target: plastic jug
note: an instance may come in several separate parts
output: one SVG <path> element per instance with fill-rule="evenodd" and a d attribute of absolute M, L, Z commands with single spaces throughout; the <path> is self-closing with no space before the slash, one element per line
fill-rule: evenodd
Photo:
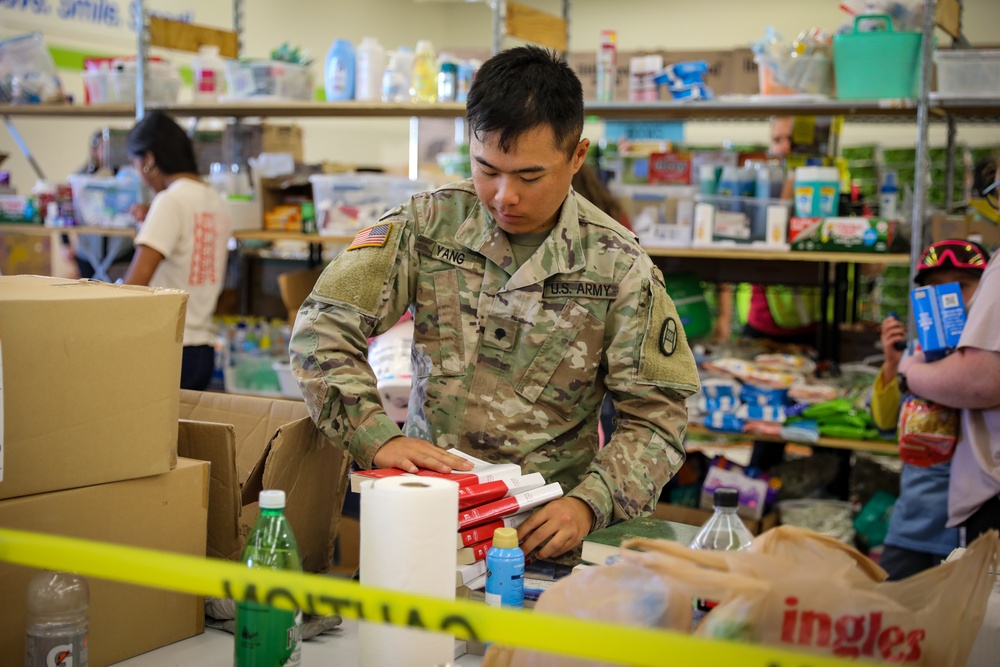
<path fill-rule="evenodd" d="M 412 100 L 416 102 L 433 103 L 437 101 L 437 77 L 438 71 L 433 44 L 427 40 L 418 41 L 412 68 L 410 92 Z"/>
<path fill-rule="evenodd" d="M 355 85 L 355 99 L 363 101 L 371 101 L 378 100 L 381 96 L 381 89 L 382 79 L 386 66 L 386 55 L 384 49 L 376 38 L 364 37 L 356 50 Z"/>
<path fill-rule="evenodd" d="M 224 60 L 219 56 L 220 51 L 219 47 L 214 45 L 204 45 L 199 48 L 198 55 L 192 60 L 193 84 L 193 101 L 198 102 L 217 102 L 219 97 L 223 94 L 224 82 Z"/>
<path fill-rule="evenodd" d="M 325 75 L 325 84 L 326 100 L 331 101 L 346 101 L 354 98 L 355 84 L 355 55 L 353 47 L 349 41 L 337 38 L 333 43 L 327 55 Z"/>

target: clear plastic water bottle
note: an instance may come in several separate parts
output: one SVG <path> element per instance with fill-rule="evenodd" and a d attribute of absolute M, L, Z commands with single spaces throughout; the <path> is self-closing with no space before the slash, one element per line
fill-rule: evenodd
<path fill-rule="evenodd" d="M 242 602 L 237 605 L 235 632 L 235 667 L 299 667 L 301 659 L 301 640 L 302 612 L 279 609 L 255 602 Z M 286 500 L 284 490 L 265 490 L 260 493 L 259 502 L 260 512 L 241 554 L 241 561 L 249 567 L 301 572 L 301 562 L 293 533 L 283 512 Z"/>
<path fill-rule="evenodd" d="M 693 549 L 726 550 L 737 551 L 747 549 L 753 541 L 752 535 L 738 515 L 739 495 L 737 489 L 721 487 L 714 490 L 714 509 L 712 517 L 704 524 L 689 545 Z M 715 602 L 699 599 L 694 601 L 693 618 L 695 625 L 715 606 Z"/>
<path fill-rule="evenodd" d="M 48 667 L 52 665 L 71 665 L 75 667 L 88 667 L 89 592 L 86 579 L 72 573 L 46 571 L 35 576 L 29 583 L 27 594 L 27 619 L 25 643 L 25 667 Z"/>
<path fill-rule="evenodd" d="M 485 601 L 488 606 L 509 608 L 524 608 L 524 579 L 525 559 L 523 551 L 519 547 L 516 528 L 499 528 L 494 531 L 493 543 L 486 556 L 487 574 Z"/>
<path fill-rule="evenodd" d="M 402 103 L 410 101 L 409 82 L 410 78 L 409 71 L 408 58 L 398 52 L 394 51 L 389 53 L 388 64 L 383 74 L 381 91 L 383 102 L 392 103 Z"/>

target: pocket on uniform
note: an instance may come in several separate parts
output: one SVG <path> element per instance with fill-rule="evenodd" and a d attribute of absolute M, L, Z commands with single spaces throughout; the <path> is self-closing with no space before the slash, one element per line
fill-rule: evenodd
<path fill-rule="evenodd" d="M 514 389 L 521 397 L 532 403 L 539 402 L 545 403 L 561 416 L 569 418 L 578 406 L 580 400 L 593 384 L 596 379 L 603 344 L 604 326 L 600 320 L 589 313 L 585 307 L 573 302 L 567 302 L 563 308 L 558 318 L 551 323 L 542 345 Z"/>
<path fill-rule="evenodd" d="M 464 335 L 462 327 L 460 283 L 457 269 L 431 273 L 421 278 L 417 300 L 419 306 L 414 324 L 415 343 L 430 358 L 432 365 L 431 373 L 436 375 L 453 376 L 462 375 L 465 371 Z"/>

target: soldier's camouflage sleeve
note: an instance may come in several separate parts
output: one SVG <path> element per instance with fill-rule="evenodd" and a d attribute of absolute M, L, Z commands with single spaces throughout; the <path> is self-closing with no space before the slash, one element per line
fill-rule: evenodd
<path fill-rule="evenodd" d="M 367 360 L 368 338 L 383 333 L 397 322 L 408 306 L 415 272 L 413 261 L 413 202 L 387 213 L 378 224 L 388 225 L 383 244 L 377 228 L 374 242 L 355 247 L 361 236 L 327 266 L 298 313 L 289 345 L 292 370 L 303 393 L 308 411 L 319 429 L 335 444 L 345 447 L 359 466 L 370 469 L 376 450 L 389 439 L 402 435 L 402 431 L 386 414 L 379 400 L 375 376 Z"/>
<path fill-rule="evenodd" d="M 608 369 L 605 382 L 616 406 L 618 425 L 609 443 L 596 455 L 581 483 L 567 494 L 585 501 L 594 513 L 594 531 L 615 521 L 651 514 L 663 487 L 684 462 L 683 442 L 688 420 L 684 399 L 700 389 L 697 368 L 674 305 L 666 293 L 661 273 L 643 252 L 621 282 L 620 297 L 611 308 L 606 322 L 605 359 Z"/>

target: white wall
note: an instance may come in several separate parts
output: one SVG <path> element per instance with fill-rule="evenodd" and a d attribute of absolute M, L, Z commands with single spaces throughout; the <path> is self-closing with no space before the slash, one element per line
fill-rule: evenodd
<path fill-rule="evenodd" d="M 487 4 L 406 0 L 252 0 L 245 3 L 244 54 L 262 57 L 285 40 L 309 50 L 318 61 L 313 70 L 319 86 L 325 52 L 334 37 L 343 36 L 356 42 L 366 35 L 377 37 L 387 49 L 428 37 L 440 49 L 489 48 L 491 43 L 491 12 Z M 571 50 L 594 50 L 601 29 L 617 29 L 622 50 L 726 48 L 748 44 L 761 37 L 767 24 L 789 37 L 812 25 L 834 30 L 846 18 L 834 0 L 707 0 L 696 2 L 674 0 L 574 0 L 571 19 Z M 306 129 L 305 158 L 310 161 L 326 159 L 371 165 L 400 166 L 406 163 L 409 124 L 404 120 L 343 119 L 299 121 Z M 79 167 L 85 159 L 87 134 L 102 123 L 128 128 L 129 120 L 33 120 L 17 117 L 16 123 L 42 166 L 52 178 L 60 178 Z M 51 46 L 90 49 L 96 54 L 131 53 L 134 49 L 133 33 L 125 27 L 103 28 L 84 22 L 26 15 L 24 11 L 0 8 L 0 36 L 36 29 L 43 30 Z M 760 123 L 688 123 L 687 140 L 700 143 L 763 141 L 767 131 Z M 156 10 L 175 12 L 192 11 L 197 23 L 227 27 L 231 26 L 231 6 L 228 0 L 159 0 L 146 4 Z M 998 43 L 995 0 L 965 0 L 965 30 L 973 44 Z M 866 126 L 848 122 L 845 129 L 844 144 L 880 141 L 888 145 L 913 145 L 916 129 L 910 124 Z M 35 177 L 5 130 L 0 129 L 0 151 L 13 154 L 4 167 L 11 170 L 16 187 L 29 189 Z M 960 128 L 960 139 L 979 143 L 1000 141 L 1000 132 L 995 128 Z M 561 11 L 561 0 L 528 0 L 529 4 L 553 12 Z M 78 97 L 83 93 L 80 76 L 64 76 L 67 87 Z M 943 128 L 934 127 L 931 135 L 933 143 L 944 144 Z M 187 62 L 183 54 L 165 53 L 170 59 Z M 602 130 L 599 124 L 587 126 L 591 137 Z M 55 11 L 64 0 L 45 0 Z M 118 3 L 126 14 L 128 0 L 104 0 Z"/>

